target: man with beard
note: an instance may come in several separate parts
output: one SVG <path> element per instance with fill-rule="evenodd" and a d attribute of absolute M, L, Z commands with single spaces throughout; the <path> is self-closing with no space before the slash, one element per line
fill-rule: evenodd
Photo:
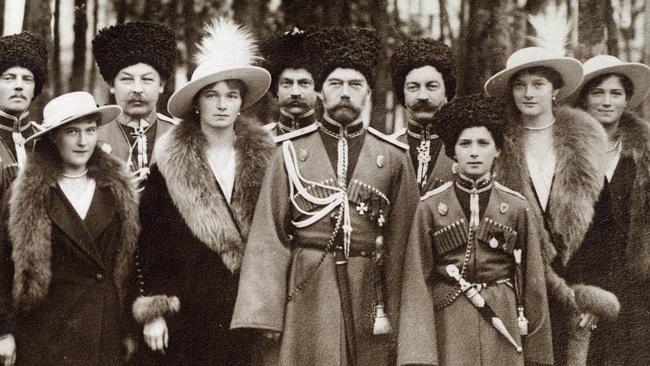
<path fill-rule="evenodd" d="M 16 176 L 19 168 L 24 168 L 27 151 L 33 150 L 34 142 L 25 143 L 26 139 L 34 133 L 33 127 L 27 119 L 29 114 L 28 110 L 33 99 L 38 96 L 41 92 L 47 76 L 47 46 L 45 41 L 41 36 L 28 32 L 17 34 L 0 38 L 0 157 L 2 166 L 0 186 L 0 196 L 5 191 Z"/>
<path fill-rule="evenodd" d="M 308 32 L 295 28 L 265 43 L 263 49 L 268 69 L 272 76 L 271 92 L 277 97 L 280 109 L 277 122 L 268 123 L 265 127 L 277 136 L 308 126 L 316 121 L 314 108 L 317 98 L 315 87 L 314 74 L 316 76 L 317 60 L 313 51 L 313 46 L 305 42 Z"/>
<path fill-rule="evenodd" d="M 454 97 L 456 85 L 451 48 L 443 43 L 430 38 L 408 39 L 402 46 L 397 48 L 391 59 L 392 78 L 394 91 L 399 101 L 407 110 L 407 127 L 392 136 L 410 146 L 410 157 L 416 172 L 416 178 L 422 195 L 445 182 L 453 179 L 452 168 L 453 162 L 445 153 L 443 144 L 438 135 L 438 127 L 435 123 L 444 123 L 444 121 L 434 122 L 434 117 L 438 109 Z"/>
<path fill-rule="evenodd" d="M 102 77 L 110 86 L 110 92 L 119 106 L 123 109 L 123 113 L 118 119 L 99 128 L 99 139 L 103 143 L 102 148 L 124 161 L 135 174 L 139 180 L 144 181 L 148 175 L 155 141 L 172 128 L 177 123 L 172 119 L 155 111 L 159 96 L 163 93 L 166 81 L 174 70 L 176 50 L 175 34 L 168 26 L 153 22 L 140 21 L 101 29 L 93 41 L 93 52 Z"/>
<path fill-rule="evenodd" d="M 418 197 L 413 170 L 406 151 L 408 147 L 371 128 L 366 129 L 360 117 L 373 83 L 380 50 L 380 42 L 375 32 L 369 29 L 327 28 L 309 35 L 321 58 L 316 84 L 324 109 L 323 121 L 275 138 L 281 145 L 271 159 L 263 182 L 242 265 L 239 291 L 231 327 L 258 329 L 270 339 L 279 339 L 279 365 L 391 365 L 395 363 L 394 347 L 398 324 L 400 284 L 404 251 Z"/>

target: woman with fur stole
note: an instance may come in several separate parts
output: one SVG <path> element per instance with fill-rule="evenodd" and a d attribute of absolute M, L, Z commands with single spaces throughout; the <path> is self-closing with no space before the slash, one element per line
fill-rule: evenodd
<path fill-rule="evenodd" d="M 158 141 L 154 151 L 155 162 L 140 206 L 142 230 L 139 243 L 141 291 L 133 306 L 134 317 L 143 327 L 144 340 L 154 353 L 148 357 L 156 365 L 247 365 L 250 341 L 243 334 L 228 330 L 237 294 L 240 266 L 254 210 L 267 162 L 274 145 L 270 136 L 262 127 L 239 116 L 240 112 L 260 99 L 269 88 L 271 78 L 267 71 L 251 64 L 255 61 L 257 49 L 249 32 L 229 21 L 219 20 L 206 27 L 208 34 L 199 45 L 200 53 L 195 57 L 198 65 L 189 83 L 173 94 L 169 101 L 168 109 L 173 116 L 182 119 L 177 127 Z"/>
<path fill-rule="evenodd" d="M 130 303 L 125 300 L 139 228 L 137 197 L 135 187 L 122 163 L 97 147 L 97 130 L 99 126 L 118 118 L 122 108 L 112 105 L 98 108 L 93 97 L 86 92 L 73 92 L 55 98 L 46 105 L 43 112 L 44 122 L 30 139 L 40 139 L 14 183 L 4 196 L 0 251 L 0 363 L 6 365 L 58 365 L 121 365 L 125 362 L 124 342 L 128 333 Z"/>
<path fill-rule="evenodd" d="M 500 97 L 510 105 L 505 135 L 506 139 L 501 156 L 496 163 L 494 173 L 503 184 L 523 194 L 528 200 L 539 227 L 542 240 L 542 253 L 546 266 L 546 276 L 556 365 L 577 364 L 584 345 L 584 332 L 594 326 L 592 314 L 598 314 L 598 318 L 613 317 L 618 312 L 614 294 L 599 287 L 571 282 L 567 276 L 573 271 L 569 263 L 579 249 L 594 215 L 594 208 L 603 185 L 606 136 L 600 124 L 586 112 L 565 106 L 557 107 L 555 103 L 571 94 L 579 85 L 582 79 L 582 65 L 578 60 L 564 56 L 563 47 L 551 48 L 547 43 L 547 47 L 527 47 L 514 52 L 507 61 L 507 68 L 491 77 L 484 86 L 489 95 Z M 539 36 L 541 27 L 536 27 Z M 539 23 L 532 19 L 534 25 Z"/>
<path fill-rule="evenodd" d="M 577 106 L 592 115 L 605 129 L 608 139 L 605 162 L 607 167 L 603 188 L 597 203 L 593 221 L 582 245 L 569 262 L 571 272 L 567 273 L 566 279 L 574 283 L 584 283 L 601 287 L 615 294 L 621 306 L 619 316 L 614 322 L 595 318 L 587 360 L 588 365 L 650 365 L 650 321 L 648 315 L 648 305 L 650 301 L 650 215 L 650 126 L 629 111 L 641 103 L 650 89 L 650 67 L 639 63 L 626 63 L 613 56 L 599 55 L 584 62 L 585 76 L 581 85 L 573 96 Z"/>

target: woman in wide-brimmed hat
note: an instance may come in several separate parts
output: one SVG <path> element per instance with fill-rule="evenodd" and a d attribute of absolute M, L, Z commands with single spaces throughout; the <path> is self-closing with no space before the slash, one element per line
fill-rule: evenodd
<path fill-rule="evenodd" d="M 154 151 L 155 163 L 140 205 L 142 232 L 139 242 L 141 293 L 133 305 L 134 318 L 143 326 L 144 340 L 153 353 L 154 364 L 213 365 L 234 365 L 247 364 L 247 353 L 251 342 L 229 328 L 237 292 L 240 265 L 263 175 L 274 144 L 270 136 L 261 126 L 240 116 L 240 111 L 252 105 L 267 92 L 272 77 L 265 69 L 253 65 L 258 57 L 254 39 L 248 31 L 227 20 L 216 20 L 206 28 L 207 34 L 200 43 L 196 59 L 198 66 L 189 82 L 170 97 L 168 108 L 171 114 L 183 120 L 174 130 L 159 140 Z"/>
<path fill-rule="evenodd" d="M 605 151 L 606 137 L 603 129 L 597 121 L 586 112 L 566 106 L 557 106 L 558 102 L 572 93 L 582 81 L 582 65 L 578 60 L 564 56 L 565 37 L 560 36 L 568 34 L 566 23 L 556 21 L 560 16 L 531 17 L 531 23 L 535 26 L 541 47 L 528 47 L 514 52 L 507 60 L 506 68 L 489 79 L 485 85 L 487 94 L 501 98 L 510 104 L 505 143 L 502 154 L 495 164 L 495 173 L 503 184 L 523 194 L 528 200 L 542 234 L 543 256 L 547 265 L 547 284 L 556 364 L 565 364 L 567 356 L 572 357 L 581 351 L 567 348 L 568 340 L 580 330 L 594 328 L 593 318 L 582 315 L 595 311 L 599 299 L 607 303 L 610 293 L 594 286 L 581 286 L 566 282 L 566 273 L 572 270 L 568 264 L 580 247 L 594 214 L 594 207 L 603 185 L 604 169 L 602 165 Z"/>
<path fill-rule="evenodd" d="M 594 284 L 614 293 L 622 306 L 617 320 L 597 319 L 599 327 L 592 332 L 587 363 L 595 365 L 650 365 L 650 339 L 648 332 L 650 321 L 647 316 L 647 307 L 650 302 L 650 288 L 647 284 L 650 277 L 650 175 L 650 125 L 630 112 L 644 100 L 650 88 L 650 67 L 643 64 L 623 62 L 614 56 L 598 55 L 584 62 L 585 75 L 581 85 L 569 98 L 580 108 L 592 115 L 605 129 L 608 139 L 605 162 L 607 167 L 604 186 L 597 204 L 592 224 L 580 249 L 570 261 L 571 270 L 566 277 L 570 282 Z"/>
<path fill-rule="evenodd" d="M 43 111 L 44 123 L 35 126 L 37 131 L 30 139 L 38 139 L 34 152 L 28 155 L 26 165 L 4 197 L 0 252 L 0 334 L 0 354 L 4 365 L 11 365 L 15 359 L 18 365 L 118 365 L 124 363 L 123 340 L 127 334 L 125 312 L 131 306 L 126 302 L 127 280 L 131 271 L 139 228 L 137 195 L 128 173 L 120 162 L 97 147 L 97 130 L 99 126 L 116 119 L 122 108 L 113 105 L 98 107 L 90 93 L 72 92 L 49 101 Z"/>

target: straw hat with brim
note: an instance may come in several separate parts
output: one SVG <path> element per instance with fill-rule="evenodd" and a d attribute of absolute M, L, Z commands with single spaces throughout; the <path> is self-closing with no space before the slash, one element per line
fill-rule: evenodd
<path fill-rule="evenodd" d="M 623 62 L 616 57 L 608 55 L 599 55 L 589 59 L 583 64 L 584 74 L 584 78 L 578 89 L 567 98 L 569 102 L 573 103 L 577 102 L 581 92 L 588 82 L 604 74 L 619 74 L 623 75 L 629 79 L 633 85 L 634 91 L 627 104 L 628 109 L 632 109 L 639 105 L 646 97 L 650 89 L 650 67 L 644 64 Z"/>
<path fill-rule="evenodd" d="M 550 51 L 544 48 L 538 47 L 527 47 L 514 52 L 507 60 L 505 69 L 492 76 L 485 84 L 484 88 L 486 93 L 490 96 L 506 99 L 511 93 L 511 89 L 510 80 L 516 73 L 525 69 L 536 67 L 547 67 L 552 69 L 559 73 L 562 79 L 564 84 L 559 90 L 557 99 L 560 100 L 568 96 L 579 86 L 583 76 L 582 64 L 576 59 L 569 57 L 555 55 Z"/>
<path fill-rule="evenodd" d="M 186 119 L 190 118 L 193 112 L 192 102 L 197 93 L 203 88 L 216 82 L 235 79 L 240 80 L 247 86 L 247 93 L 242 102 L 241 110 L 248 108 L 264 96 L 270 86 L 271 80 L 271 76 L 269 72 L 263 68 L 255 66 L 245 66 L 216 69 L 208 64 L 200 64 L 192 75 L 190 82 L 179 89 L 170 98 L 168 104 L 169 113 L 173 116 L 182 119 Z"/>
<path fill-rule="evenodd" d="M 122 110 L 118 105 L 111 105 L 98 107 L 93 96 L 86 92 L 71 92 L 52 99 L 44 108 L 43 113 L 43 124 L 32 123 L 38 131 L 29 137 L 27 141 L 32 140 L 52 131 L 64 125 L 78 120 L 84 117 L 95 114 L 99 114 L 98 125 L 99 126 L 114 120 L 121 114 Z"/>

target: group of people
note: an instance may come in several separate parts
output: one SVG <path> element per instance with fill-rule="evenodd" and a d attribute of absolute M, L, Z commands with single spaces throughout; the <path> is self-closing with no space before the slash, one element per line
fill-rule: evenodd
<path fill-rule="evenodd" d="M 456 81 L 451 50 L 444 43 L 427 38 L 406 40 L 390 58 L 394 93 L 407 112 L 406 128 L 389 136 L 365 125 L 362 113 L 370 98 L 382 46 L 374 30 L 353 28 L 294 29 L 265 41 L 260 48 L 250 30 L 224 18 L 208 23 L 193 59 L 197 66 L 188 83 L 175 90 L 167 105 L 171 118 L 156 112 L 156 103 L 175 67 L 176 42 L 173 30 L 154 22 L 134 22 L 102 29 L 92 42 L 95 59 L 115 103 L 99 107 L 92 95 L 79 90 L 56 97 L 44 107 L 42 123 L 27 122 L 29 103 L 40 93 L 47 73 L 47 45 L 41 37 L 27 32 L 0 38 L 0 150 L 3 198 L 0 219 L 0 365 L 644 365 L 649 364 L 650 124 L 631 113 L 650 90 L 650 67 L 601 54 L 584 63 L 546 47 L 526 47 L 511 54 L 504 69 L 485 82 L 485 95 L 455 96 Z M 265 125 L 240 114 L 270 91 L 278 99 L 279 117 Z"/>

